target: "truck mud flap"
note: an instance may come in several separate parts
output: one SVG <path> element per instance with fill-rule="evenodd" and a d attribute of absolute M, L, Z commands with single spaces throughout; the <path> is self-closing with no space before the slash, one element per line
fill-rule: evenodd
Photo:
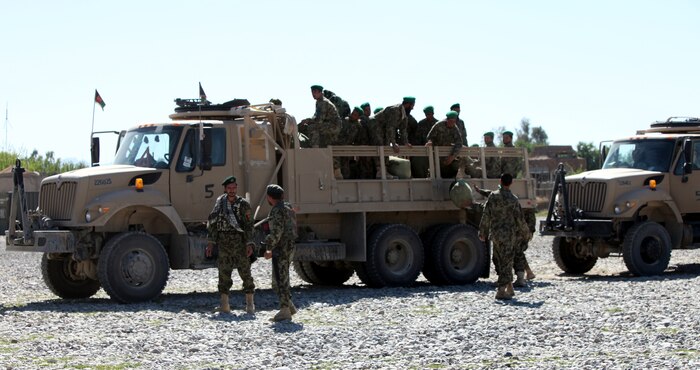
<path fill-rule="evenodd" d="M 320 242 L 316 243 L 297 243 L 295 247 L 293 260 L 298 261 L 325 261 L 342 260 L 346 258 L 345 244 L 338 242 Z"/>
<path fill-rule="evenodd" d="M 54 230 L 45 230 L 41 231 L 34 231 L 33 236 L 33 244 L 27 245 L 23 245 L 23 241 L 21 233 L 15 235 L 20 237 L 11 240 L 6 240 L 6 250 L 9 251 L 32 252 L 55 253 L 71 253 L 75 251 L 75 238 L 72 232 L 68 231 Z"/>

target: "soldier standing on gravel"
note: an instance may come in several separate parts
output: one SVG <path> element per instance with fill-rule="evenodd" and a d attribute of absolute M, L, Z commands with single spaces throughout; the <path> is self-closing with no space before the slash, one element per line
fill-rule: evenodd
<path fill-rule="evenodd" d="M 283 201 L 284 189 L 276 184 L 267 185 L 266 191 L 268 203 L 272 206 L 268 219 L 270 232 L 266 237 L 264 243 L 267 248 L 263 258 L 272 259 L 272 268 L 273 282 L 277 289 L 280 305 L 280 311 L 271 319 L 274 321 L 290 320 L 297 311 L 291 299 L 289 276 L 289 269 L 294 249 L 294 242 L 296 238 L 296 229 L 294 212 L 289 204 Z"/>
<path fill-rule="evenodd" d="M 229 293 L 233 283 L 231 276 L 234 268 L 236 268 L 243 282 L 243 290 L 245 294 L 246 305 L 245 309 L 248 314 L 253 314 L 255 310 L 254 301 L 254 282 L 251 272 L 251 264 L 249 258 L 253 252 L 251 208 L 247 200 L 237 195 L 237 185 L 235 176 L 229 176 L 222 183 L 226 192 L 218 197 L 213 209 L 208 218 L 207 226 L 208 236 L 208 244 L 206 248 L 205 255 L 210 258 L 213 254 L 213 244 L 218 245 L 217 265 L 219 273 L 218 282 L 218 291 L 221 295 L 220 312 L 230 313 Z"/>
<path fill-rule="evenodd" d="M 513 271 L 514 253 L 520 239 L 526 237 L 527 228 L 518 199 L 509 189 L 513 179 L 510 174 L 502 174 L 499 189 L 490 194 L 484 206 L 483 214 L 479 228 L 479 238 L 483 241 L 490 239 L 493 243 L 493 261 L 498 277 L 497 283 L 498 287 L 496 298 L 500 300 L 510 299 L 514 296 L 513 285 Z"/>

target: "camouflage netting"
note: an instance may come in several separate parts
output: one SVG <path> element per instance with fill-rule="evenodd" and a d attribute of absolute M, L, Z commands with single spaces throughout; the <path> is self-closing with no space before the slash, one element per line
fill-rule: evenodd
<path fill-rule="evenodd" d="M 455 180 L 450 189 L 450 198 L 455 205 L 456 206 L 463 209 L 471 206 L 473 202 L 473 196 L 471 188 L 465 180 Z"/>

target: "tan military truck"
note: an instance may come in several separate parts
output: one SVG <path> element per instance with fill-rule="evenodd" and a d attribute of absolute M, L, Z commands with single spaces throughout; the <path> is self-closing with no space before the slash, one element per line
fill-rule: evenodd
<path fill-rule="evenodd" d="M 477 230 L 480 213 L 478 204 L 466 210 L 457 208 L 450 199 L 449 189 L 454 180 L 439 178 L 438 159 L 449 154 L 450 147 L 401 148 L 401 156 L 425 156 L 429 158 L 432 177 L 423 179 L 387 179 L 384 157 L 392 150 L 388 147 L 340 146 L 325 148 L 301 148 L 294 118 L 279 106 L 264 104 L 237 106 L 220 110 L 182 109 L 170 116 L 172 122 L 161 124 L 144 124 L 122 132 L 114 163 L 107 166 L 97 166 L 48 177 L 42 182 L 38 210 L 29 212 L 24 229 L 10 228 L 6 234 L 7 250 L 43 252 L 41 268 L 45 283 L 57 295 L 64 298 L 90 297 L 102 287 L 111 298 L 121 302 L 136 302 L 152 299 L 161 293 L 167 281 L 170 269 L 200 269 L 215 267 L 215 260 L 205 258 L 206 234 L 205 223 L 217 196 L 222 193 L 221 180 L 232 174 L 238 178 L 238 193 L 248 199 L 255 210 L 256 230 L 262 230 L 269 209 L 264 192 L 267 184 L 276 182 L 285 188 L 287 200 L 295 206 L 299 236 L 296 245 L 294 268 L 301 279 L 314 284 L 333 285 L 344 284 L 355 271 L 363 282 L 372 287 L 411 285 L 422 271 L 431 282 L 439 284 L 462 284 L 472 282 L 489 273 L 489 247 L 478 239 Z M 333 178 L 333 157 L 376 157 L 380 161 L 383 178 L 367 180 Z M 525 179 L 516 180 L 512 187 L 526 209 L 534 207 L 534 182 L 528 176 L 526 153 L 523 149 L 481 148 L 462 148 L 462 154 L 482 158 L 486 155 L 519 157 L 525 161 Z M 486 188 L 496 188 L 498 179 L 470 179 L 471 183 Z"/>
<path fill-rule="evenodd" d="M 629 271 L 636 275 L 653 275 L 662 273 L 668 266 L 672 249 L 697 249 L 700 235 L 700 120 L 696 118 L 672 117 L 665 121 L 652 123 L 650 128 L 637 131 L 637 135 L 613 141 L 601 169 L 565 177 L 562 165 L 556 181 L 546 220 L 540 222 L 540 234 L 554 236 L 552 247 L 556 263 L 565 272 L 575 274 L 587 273 L 601 257 L 622 256 Z"/>

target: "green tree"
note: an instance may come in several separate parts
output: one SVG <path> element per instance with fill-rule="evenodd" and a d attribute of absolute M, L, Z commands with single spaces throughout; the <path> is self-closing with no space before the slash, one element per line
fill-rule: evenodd
<path fill-rule="evenodd" d="M 514 144 L 517 147 L 524 147 L 531 151 L 534 146 L 543 146 L 548 145 L 548 136 L 543 127 L 541 126 L 532 127 L 529 119 L 525 117 L 521 119 L 520 128 L 516 130 L 516 136 Z"/>
<path fill-rule="evenodd" d="M 589 142 L 588 143 L 582 142 L 577 143 L 576 151 L 578 156 L 586 160 L 587 171 L 588 170 L 600 169 L 600 153 L 593 143 Z"/>
<path fill-rule="evenodd" d="M 6 168 L 10 166 L 14 166 L 16 159 L 20 159 L 23 168 L 29 171 L 34 171 L 38 172 L 43 176 L 49 176 L 82 168 L 87 167 L 87 164 L 83 162 L 76 163 L 70 162 L 64 162 L 59 158 L 55 158 L 55 153 L 51 151 L 46 152 L 45 156 L 41 156 L 37 150 L 33 150 L 29 156 L 18 154 L 20 153 L 8 152 L 0 152 L 0 168 Z"/>

